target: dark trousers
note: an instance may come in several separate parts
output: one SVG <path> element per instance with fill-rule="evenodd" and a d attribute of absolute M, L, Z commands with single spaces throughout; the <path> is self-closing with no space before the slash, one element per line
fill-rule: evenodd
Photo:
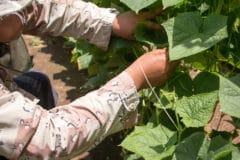
<path fill-rule="evenodd" d="M 34 96 L 40 100 L 39 105 L 48 110 L 56 106 L 57 97 L 57 93 L 56 92 L 52 86 L 49 79 L 47 75 L 43 74 L 42 72 L 34 71 L 30 71 L 25 73 L 13 79 L 18 86 L 19 87 L 30 93 Z"/>

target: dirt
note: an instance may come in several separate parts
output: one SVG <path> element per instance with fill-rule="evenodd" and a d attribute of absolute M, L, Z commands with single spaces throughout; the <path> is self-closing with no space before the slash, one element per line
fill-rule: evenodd
<path fill-rule="evenodd" d="M 80 96 L 87 92 L 83 90 L 81 88 L 84 82 L 86 77 L 86 73 L 78 71 L 76 64 L 70 63 L 71 55 L 70 50 L 72 49 L 67 49 L 63 47 L 64 43 L 64 39 L 59 37 L 58 38 L 50 37 L 38 37 L 25 35 L 24 38 L 29 50 L 29 52 L 33 57 L 33 64 L 34 64 L 33 68 L 41 71 L 48 75 L 54 87 L 57 91 L 59 97 L 58 101 L 58 105 L 62 105 L 66 104 Z"/>
<path fill-rule="evenodd" d="M 77 68 L 77 65 L 73 63 L 70 63 L 71 57 L 71 48 L 65 48 L 64 45 L 65 39 L 58 37 L 38 37 L 34 36 L 24 35 L 25 41 L 30 53 L 33 57 L 33 68 L 37 70 L 41 71 L 48 75 L 51 82 L 56 90 L 58 94 L 58 105 L 62 105 L 66 104 L 83 95 L 90 91 L 82 88 L 87 76 L 85 71 L 80 72 Z M 90 152 L 87 152 L 73 159 L 74 160 L 119 160 L 123 159 L 120 154 L 121 154 L 121 148 L 117 146 L 121 141 L 121 134 L 117 134 L 109 137 L 105 140 L 98 146 Z"/>

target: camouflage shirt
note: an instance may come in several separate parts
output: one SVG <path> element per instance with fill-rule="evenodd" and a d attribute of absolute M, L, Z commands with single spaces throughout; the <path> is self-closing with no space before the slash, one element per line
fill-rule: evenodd
<path fill-rule="evenodd" d="M 136 108 L 139 102 L 136 89 L 133 81 L 129 75 L 125 72 L 124 72 L 110 81 L 104 86 L 97 90 L 91 92 L 84 96 L 77 99 L 71 103 L 61 106 L 56 107 L 50 110 L 44 110 L 41 106 L 37 105 L 38 100 L 23 94 L 24 93 L 17 91 L 11 81 L 6 79 L 1 81 L 0 86 L 0 154 L 9 159 L 67 159 L 80 154 L 96 146 L 107 136 L 121 130 L 132 126 L 136 123 L 137 115 Z M 12 89 L 12 92 L 5 86 L 5 82 Z"/>

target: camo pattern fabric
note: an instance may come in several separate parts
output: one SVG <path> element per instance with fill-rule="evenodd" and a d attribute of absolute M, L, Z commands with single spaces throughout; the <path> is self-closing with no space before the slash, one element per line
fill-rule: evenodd
<path fill-rule="evenodd" d="M 55 36 L 71 36 L 75 38 L 83 39 L 105 50 L 108 47 L 109 41 L 112 31 L 112 24 L 115 18 L 118 13 L 115 9 L 100 8 L 94 4 L 86 2 L 79 0 L 33 0 L 32 5 L 28 7 L 25 11 L 21 12 L 24 16 L 26 23 L 24 27 L 23 33 L 40 34 L 47 34 Z"/>
<path fill-rule="evenodd" d="M 0 86 L 0 154 L 9 159 L 69 159 L 74 156 L 78 155 L 96 146 L 107 136 L 121 130 L 132 126 L 136 124 L 137 116 L 136 108 L 139 102 L 136 89 L 133 81 L 129 75 L 125 72 L 122 73 L 110 81 L 104 86 L 97 90 L 91 92 L 84 96 L 77 99 L 71 103 L 63 106 L 59 106 L 47 111 L 37 104 L 38 100 L 25 97 L 22 93 L 17 91 L 11 92 L 5 86 L 3 81 L 1 81 Z M 5 72 L 1 73 L 4 77 Z"/>

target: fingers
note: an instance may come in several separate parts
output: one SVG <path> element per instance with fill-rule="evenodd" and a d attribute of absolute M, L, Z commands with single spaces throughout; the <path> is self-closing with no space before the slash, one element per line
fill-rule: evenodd
<path fill-rule="evenodd" d="M 141 23 L 146 25 L 146 26 L 155 30 L 162 30 L 162 27 L 156 23 L 149 20 L 156 18 L 156 16 L 162 13 L 163 9 L 164 8 L 158 8 L 158 9 L 151 11 L 144 12 L 140 13 L 137 15 L 138 23 Z"/>
<path fill-rule="evenodd" d="M 152 29 L 159 31 L 162 30 L 162 27 L 156 23 L 151 21 L 142 21 L 144 22 L 139 22 L 141 23 Z"/>
<path fill-rule="evenodd" d="M 143 19 L 152 19 L 156 17 L 158 15 L 162 13 L 164 9 L 162 8 L 158 8 L 158 9 L 151 11 L 142 12 L 137 15 L 138 18 Z"/>
<path fill-rule="evenodd" d="M 162 48 L 164 49 L 157 49 L 150 52 L 151 53 L 152 53 L 158 56 L 158 55 L 163 54 L 166 56 L 166 57 L 168 61 L 168 53 L 167 48 Z"/>
<path fill-rule="evenodd" d="M 116 35 L 129 40 L 133 40 L 135 39 L 134 35 L 134 31 L 137 25 L 142 23 L 143 24 L 144 24 L 150 28 L 154 29 L 155 30 L 162 30 L 162 27 L 155 22 L 149 20 L 153 19 L 163 11 L 162 7 L 153 11 L 143 12 L 137 15 L 135 12 L 131 11 L 119 14 L 115 19 L 112 26 L 113 32 Z"/>
<path fill-rule="evenodd" d="M 147 53 L 143 55 L 139 58 L 130 66 L 126 69 L 126 71 L 132 78 L 134 82 L 137 89 L 138 90 L 148 87 L 153 86 L 157 86 L 161 85 L 166 82 L 178 65 L 178 63 L 176 62 L 169 62 L 168 59 L 168 52 L 166 48 L 162 49 L 157 49 Z"/>

